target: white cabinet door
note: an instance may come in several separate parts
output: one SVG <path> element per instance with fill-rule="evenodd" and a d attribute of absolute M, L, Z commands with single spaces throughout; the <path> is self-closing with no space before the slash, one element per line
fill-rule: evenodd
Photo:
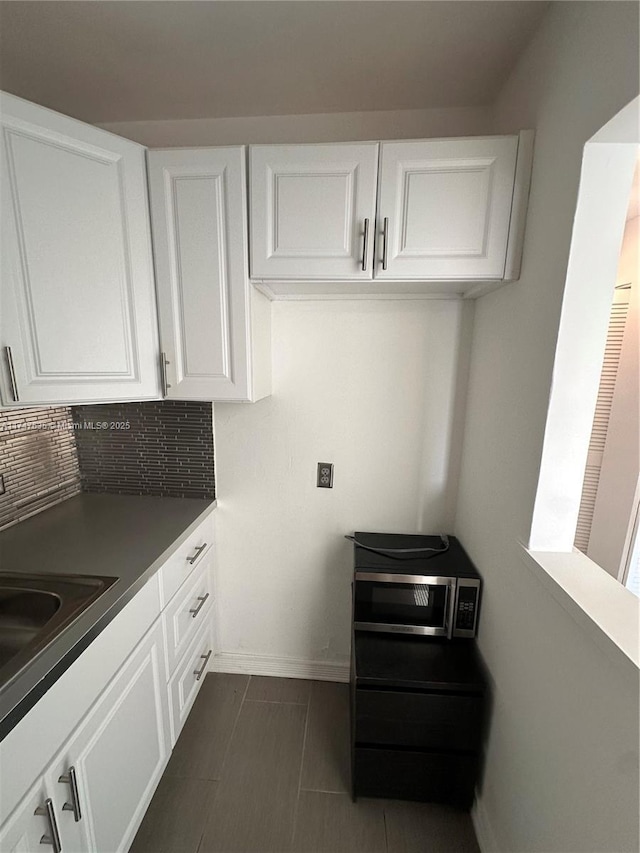
<path fill-rule="evenodd" d="M 1 94 L 2 265 L 0 287 L 0 365 L 4 405 L 155 398 L 160 395 L 155 300 L 146 181 L 144 147 L 15 97 Z"/>
<path fill-rule="evenodd" d="M 81 808 L 92 850 L 102 853 L 118 853 L 128 848 L 147 808 L 170 754 L 170 728 L 161 625 L 159 621 L 142 642 L 117 676 L 106 689 L 72 740 L 64 749 L 52 777 L 58 772 L 58 764 L 75 767 Z"/>
<path fill-rule="evenodd" d="M 251 299 L 248 272 L 245 147 L 161 150 L 148 152 L 150 195 L 160 321 L 161 347 L 166 357 L 166 396 L 173 399 L 236 400 L 255 399 L 252 386 L 252 354 Z"/>
<path fill-rule="evenodd" d="M 427 140 L 414 142 L 382 143 L 381 150 L 377 223 L 375 278 L 380 279 L 502 279 L 504 274 L 518 144 L 518 137 L 508 137 Z"/>
<path fill-rule="evenodd" d="M 251 276 L 255 279 L 371 279 L 372 273 L 378 143 L 358 144 L 294 145 L 252 146 L 250 152 L 251 241 Z"/>
<path fill-rule="evenodd" d="M 4 853 L 34 853 L 34 851 L 52 849 L 51 843 L 54 833 L 59 833 L 58 819 L 59 815 L 51 800 L 48 813 L 46 802 L 50 797 L 43 778 L 39 778 L 22 800 L 10 817 L 2 826 L 0 830 L 0 850 Z M 41 840 L 48 837 L 48 843 Z"/>

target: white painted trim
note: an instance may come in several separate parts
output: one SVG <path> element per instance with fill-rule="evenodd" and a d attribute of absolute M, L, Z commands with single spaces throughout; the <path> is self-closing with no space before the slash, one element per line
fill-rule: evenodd
<path fill-rule="evenodd" d="M 626 587 L 636 540 L 637 536 L 640 536 L 640 478 L 639 476 L 633 502 L 633 507 L 624 544 L 618 577 L 618 581 Z"/>
<path fill-rule="evenodd" d="M 482 853 L 499 853 L 500 849 L 494 832 L 490 822 L 488 812 L 484 805 L 483 799 L 477 796 L 476 800 L 471 811 L 471 817 L 479 847 Z"/>
<path fill-rule="evenodd" d="M 362 300 L 386 301 L 427 300 L 441 300 L 450 301 L 473 300 L 510 284 L 512 280 L 500 280 L 484 281 L 473 284 L 468 282 L 464 285 L 468 289 L 452 292 L 443 291 L 433 292 L 418 291 L 410 292 L 405 291 L 399 292 L 364 290 L 366 286 L 358 287 L 359 292 L 321 293 L 316 292 L 302 293 L 277 293 L 265 282 L 261 280 L 252 280 L 253 287 L 271 301 L 331 301 Z M 433 286 L 435 282 L 424 282 L 425 286 Z M 314 285 L 328 284 L 325 282 L 313 282 Z M 412 285 L 418 285 L 422 283 L 413 281 Z M 398 282 L 399 286 L 403 286 L 403 282 Z M 385 284 L 394 284 L 389 282 L 385 280 Z M 447 286 L 452 284 L 448 281 Z"/>
<path fill-rule="evenodd" d="M 221 652 L 211 659 L 210 671 L 217 672 L 236 673 L 291 678 L 296 678 L 347 683 L 349 680 L 350 668 L 348 663 L 317 661 L 262 655 L 238 654 Z"/>
<path fill-rule="evenodd" d="M 522 561 L 563 608 L 616 665 L 631 666 L 637 671 L 640 667 L 640 600 L 594 562 L 575 548 L 572 553 L 534 552 L 521 545 Z"/>
<path fill-rule="evenodd" d="M 500 281 L 480 282 L 472 286 L 464 293 L 462 298 L 466 300 L 471 300 L 476 299 L 489 293 L 506 286 L 512 282 L 501 279 Z"/>
<path fill-rule="evenodd" d="M 461 292 L 437 292 L 433 293 L 427 292 L 379 292 L 367 291 L 363 288 L 357 287 L 360 292 L 320 293 L 316 292 L 300 293 L 276 293 L 266 282 L 259 280 L 252 280 L 254 288 L 272 301 L 334 301 L 357 300 L 391 300 L 395 301 L 416 300 L 435 300 L 460 301 L 468 295 Z M 314 281 L 313 285 L 333 284 L 334 282 L 320 282 Z M 492 283 L 494 287 L 502 286 L 505 282 Z M 345 282 L 347 288 L 349 283 Z"/>
<path fill-rule="evenodd" d="M 533 153 L 535 132 L 531 130 L 524 130 L 519 133 L 519 138 L 509 232 L 503 279 L 507 281 L 514 281 L 520 278 L 526 221 L 529 199 L 533 159 Z"/>

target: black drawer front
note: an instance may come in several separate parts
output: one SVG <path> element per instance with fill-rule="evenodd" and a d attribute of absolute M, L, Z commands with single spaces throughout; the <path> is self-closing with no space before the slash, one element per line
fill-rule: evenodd
<path fill-rule="evenodd" d="M 366 796 L 446 803 L 467 809 L 472 806 L 478 769 L 478 758 L 473 755 L 425 753 L 356 747 L 354 757 L 354 791 L 356 796 Z"/>
<path fill-rule="evenodd" d="M 356 716 L 355 743 L 408 746 L 433 749 L 476 750 L 481 740 L 483 703 L 482 697 L 398 692 L 394 691 L 356 690 Z"/>

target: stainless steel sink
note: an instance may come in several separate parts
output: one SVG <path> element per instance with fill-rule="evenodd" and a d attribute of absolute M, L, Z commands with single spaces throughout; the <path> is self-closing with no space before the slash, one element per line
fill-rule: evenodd
<path fill-rule="evenodd" d="M 39 654 L 91 604 L 118 579 L 110 577 L 46 574 L 25 574 L 0 572 L 0 688 L 8 683 L 32 660 Z"/>

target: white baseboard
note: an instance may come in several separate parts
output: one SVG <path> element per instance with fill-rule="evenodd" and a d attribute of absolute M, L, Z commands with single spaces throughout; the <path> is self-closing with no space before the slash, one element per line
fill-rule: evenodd
<path fill-rule="evenodd" d="M 488 814 L 481 797 L 477 797 L 471 812 L 471 816 L 481 853 L 499 853 L 500 849 L 490 822 Z"/>
<path fill-rule="evenodd" d="M 340 682 L 348 682 L 350 670 L 348 663 L 317 661 L 271 656 L 225 653 L 215 654 L 211 661 L 210 671 L 232 673 L 238 673 L 279 677 L 307 679 Z"/>

